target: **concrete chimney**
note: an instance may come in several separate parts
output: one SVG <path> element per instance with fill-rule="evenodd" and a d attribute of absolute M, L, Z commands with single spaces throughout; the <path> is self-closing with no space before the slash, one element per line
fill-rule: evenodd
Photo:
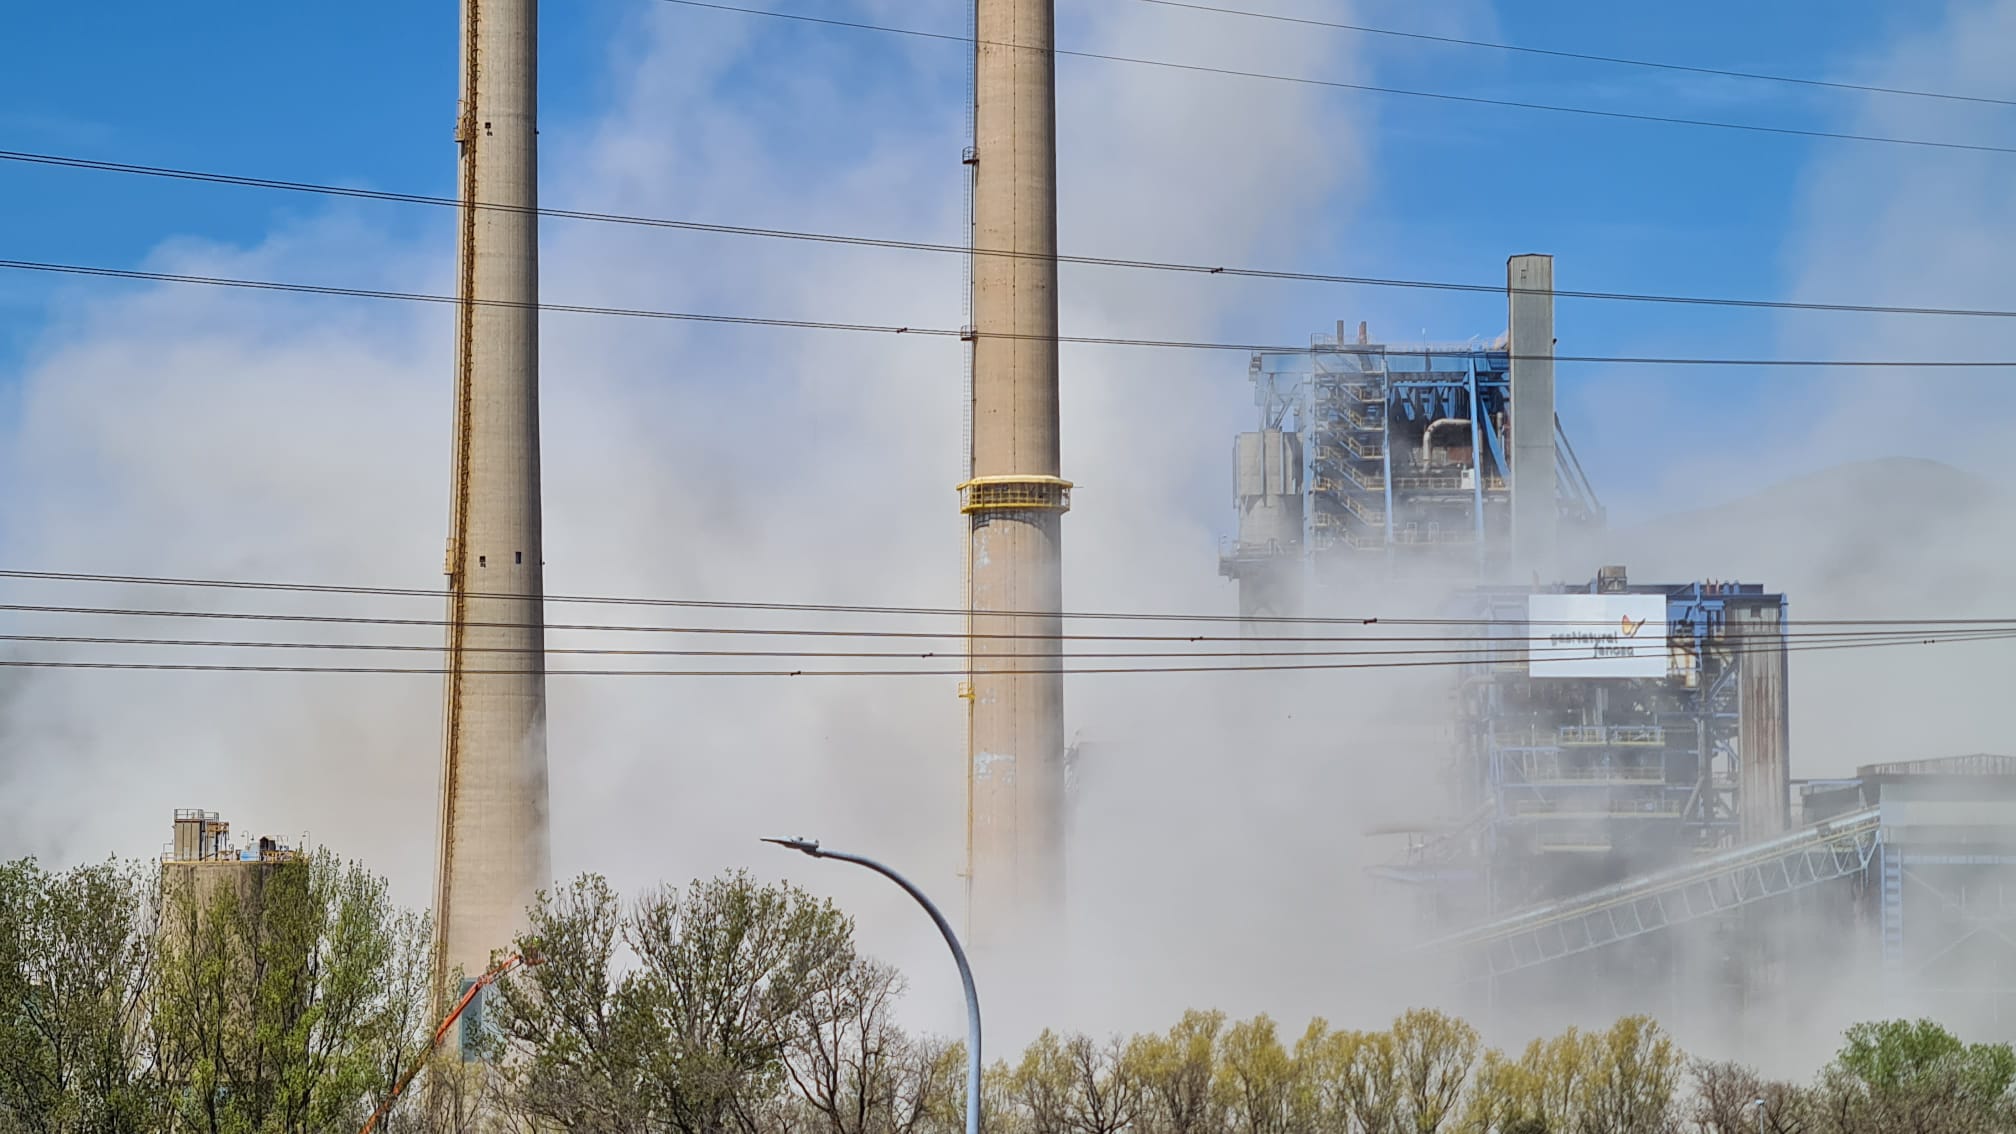
<path fill-rule="evenodd" d="M 969 642 L 968 930 L 979 952 L 1003 957 L 1026 946 L 1041 947 L 1059 927 L 1063 896 L 1063 681 L 1055 658 L 1062 629 L 1060 524 L 1071 486 L 1060 475 L 1058 393 L 1054 16 L 1052 0 L 977 0 L 972 242 L 979 249 L 1013 254 L 973 256 L 973 433 L 969 479 L 961 487 L 961 506 L 969 527 L 969 602 L 976 636 Z"/>
<path fill-rule="evenodd" d="M 1555 386 L 1554 367 L 1553 266 L 1551 255 L 1519 255 L 1508 260 L 1509 348 L 1510 355 L 1511 509 L 1512 564 L 1515 577 L 1523 579 L 1534 572 L 1548 578 L 1556 573 L 1559 514 L 1555 444 Z"/>
<path fill-rule="evenodd" d="M 494 950 L 507 950 L 526 924 L 525 909 L 549 879 L 538 394 L 536 127 L 536 0 L 463 0 L 462 86 L 456 134 L 460 155 L 459 305 L 456 322 L 451 528 L 446 566 L 449 600 L 436 918 L 435 997 L 445 1003 L 461 994 L 451 981 L 481 976 Z"/>

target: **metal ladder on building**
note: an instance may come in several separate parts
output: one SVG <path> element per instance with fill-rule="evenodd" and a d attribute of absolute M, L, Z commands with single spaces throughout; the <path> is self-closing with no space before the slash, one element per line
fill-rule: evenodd
<path fill-rule="evenodd" d="M 1880 814 L 1873 807 L 1750 846 L 1734 848 L 1686 865 L 1663 870 L 1521 912 L 1427 943 L 1422 949 L 1440 951 L 1480 949 L 1493 976 L 1536 965 L 1866 871 L 1879 848 Z M 1889 948 L 1888 921 L 1884 947 Z"/>

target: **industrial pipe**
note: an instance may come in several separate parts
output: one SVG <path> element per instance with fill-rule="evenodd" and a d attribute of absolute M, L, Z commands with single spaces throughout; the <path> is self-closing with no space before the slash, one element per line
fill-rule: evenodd
<path fill-rule="evenodd" d="M 1443 418 L 1431 422 L 1423 432 L 1422 462 L 1424 466 L 1430 462 L 1432 449 L 1432 438 L 1435 431 L 1439 428 L 1446 426 L 1461 426 L 1467 429 L 1473 425 L 1470 418 Z"/>

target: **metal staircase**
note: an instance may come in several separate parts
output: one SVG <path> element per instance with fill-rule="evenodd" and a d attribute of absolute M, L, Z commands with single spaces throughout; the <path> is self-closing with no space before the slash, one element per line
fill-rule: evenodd
<path fill-rule="evenodd" d="M 1586 951 L 1868 870 L 1879 846 L 1880 813 L 1873 807 L 1760 843 L 1733 848 L 1692 863 L 1659 871 L 1515 914 L 1427 943 L 1425 950 L 1480 949 L 1494 976 Z"/>

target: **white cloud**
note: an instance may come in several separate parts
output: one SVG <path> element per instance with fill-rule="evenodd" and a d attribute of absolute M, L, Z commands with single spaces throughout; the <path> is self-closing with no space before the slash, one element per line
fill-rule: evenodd
<path fill-rule="evenodd" d="M 0 503 L 9 560 L 48 569 L 437 586 L 446 500 L 448 337 L 444 312 L 161 287 L 79 302 L 49 328 L 27 369 L 7 482 L 35 486 Z M 960 356 L 954 343 L 551 316 L 543 324 L 547 563 L 553 592 L 951 605 L 959 601 Z M 799 831 L 884 852 L 941 893 L 956 893 L 963 792 L 963 728 L 952 679 L 677 681 L 554 676 L 550 719 L 556 869 L 602 869 L 626 888 L 745 864 L 831 889 L 862 915 L 871 941 L 906 963 L 941 964 L 927 927 L 872 880 L 776 858 L 755 836 Z M 600 118 L 545 135 L 545 199 L 560 206 L 959 241 L 963 220 L 958 54 L 839 37 L 780 53 L 763 27 L 664 8 L 645 12 L 611 53 L 616 98 Z M 411 901 L 424 901 L 433 854 L 439 684 L 432 677 L 46 673 L 28 680 L 8 733 L 7 782 L 39 802 L 20 848 L 71 858 L 152 851 L 174 806 L 204 806 L 369 857 Z M 1256 260 L 1344 221 L 1370 145 L 1354 110 L 1306 90 L 1079 61 L 1062 69 L 1063 232 L 1067 245 L 1136 255 Z M 1085 486 L 1066 526 L 1070 606 L 1229 610 L 1230 588 L 1212 572 L 1227 437 L 1248 399 L 1240 359 L 1082 350 L 1065 355 L 1065 470 Z M 955 326 L 963 319 L 957 259 L 553 222 L 545 230 L 543 295 L 558 302 Z M 1128 737 L 1132 774 L 1158 778 L 1163 811 L 1134 814 L 1146 830 L 1209 801 L 1248 766 L 1230 727 L 1262 686 L 1247 680 L 1073 685 L 1073 727 Z M 244 249 L 167 241 L 154 260 L 180 271 L 447 290 L 446 217 L 419 246 L 391 246 L 373 234 L 371 213 L 343 209 Z M 1064 16 L 1094 47 L 1355 70 L 1353 55 L 1249 22 L 1222 27 L 1141 6 L 1097 5 Z M 1236 291 L 1213 282 L 1076 271 L 1065 280 L 1066 328 L 1204 337 L 1240 313 Z M 437 616 L 436 602 L 92 589 L 92 603 Z M 334 640 L 334 627 L 111 619 L 89 623 L 109 634 Z M 1216 861 L 1272 871 L 1267 840 L 1233 814 L 1169 863 L 1194 875 Z M 703 612 L 554 606 L 553 620 L 716 622 Z M 1291 786 L 1322 759 L 1297 753 L 1256 798 L 1330 812 Z M 1164 948 L 1187 911 L 1143 910 L 1128 949 Z M 553 645 L 641 646 L 640 637 L 555 632 Z M 71 602 L 81 589 L 14 585 L 23 601 Z M 356 629 L 358 639 L 433 642 L 432 630 Z M 650 645 L 755 648 L 760 640 L 654 639 Z M 131 656 L 144 648 L 75 647 L 65 657 Z M 1323 880 L 1349 872 L 1331 859 L 1302 859 Z M 366 663 L 423 665 L 427 655 L 370 655 Z M 78 620 L 37 620 L 66 634 Z"/>

